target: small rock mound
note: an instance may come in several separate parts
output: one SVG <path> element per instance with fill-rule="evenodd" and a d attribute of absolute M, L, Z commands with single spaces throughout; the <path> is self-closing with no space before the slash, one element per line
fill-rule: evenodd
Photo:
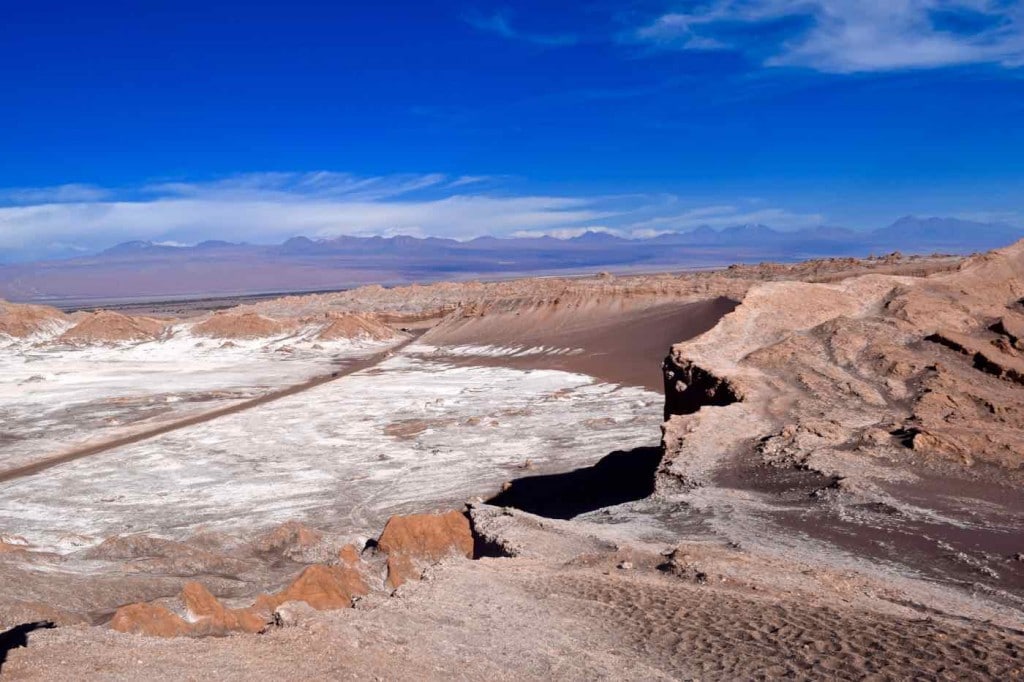
<path fill-rule="evenodd" d="M 396 333 L 393 329 L 382 322 L 377 316 L 370 314 L 346 313 L 327 313 L 327 323 L 317 336 L 317 340 L 328 341 L 346 339 L 388 340 L 395 337 Z"/>
<path fill-rule="evenodd" d="M 316 610 L 332 610 L 352 607 L 354 599 L 369 594 L 370 590 L 357 565 L 346 563 L 342 565 L 315 564 L 304 569 L 294 581 L 278 593 L 260 595 L 250 607 L 239 609 L 228 609 L 199 582 L 188 582 L 179 596 L 185 618 L 164 606 L 152 603 L 134 603 L 119 608 L 110 623 L 111 628 L 120 632 L 158 637 L 199 636 L 219 636 L 235 632 L 250 633 L 263 632 L 274 620 L 277 609 L 285 604 L 301 602 Z"/>
<path fill-rule="evenodd" d="M 220 312 L 192 327 L 192 333 L 199 336 L 223 339 L 247 339 L 279 336 L 291 330 L 291 326 L 283 322 L 263 316 L 253 312 L 240 313 L 232 312 Z"/>
<path fill-rule="evenodd" d="M 323 539 L 323 535 L 318 531 L 310 528 L 296 521 L 288 521 L 265 533 L 255 539 L 252 544 L 252 548 L 255 553 L 261 555 L 269 555 L 286 557 L 295 561 L 301 561 L 318 547 Z"/>
<path fill-rule="evenodd" d="M 77 324 L 59 337 L 58 341 L 62 343 L 80 344 L 99 343 L 111 343 L 133 341 L 147 341 L 159 338 L 167 327 L 166 323 L 152 318 L 127 316 L 113 311 L 99 311 L 89 314 Z"/>
<path fill-rule="evenodd" d="M 337 563 L 309 565 L 288 585 L 276 593 L 259 595 L 251 606 L 239 609 L 228 609 L 202 585 L 196 582 L 187 583 L 179 596 L 178 613 L 159 603 L 135 603 L 118 608 L 109 626 L 120 632 L 160 637 L 222 635 L 234 632 L 259 633 L 272 624 L 286 624 L 295 618 L 296 604 L 306 604 L 300 609 L 333 610 L 353 607 L 357 599 L 370 594 L 371 588 L 364 576 L 375 574 L 375 569 L 365 563 L 356 545 L 346 545 L 335 553 Z M 387 554 L 387 586 L 393 590 L 409 580 L 418 579 L 424 567 L 452 556 L 473 557 L 474 542 L 468 518 L 457 510 L 445 513 L 393 516 L 387 523 L 377 543 L 378 550 Z M 323 546 L 321 534 L 295 522 L 288 522 L 257 539 L 251 546 L 252 551 L 263 554 L 279 554 Z M 150 553 L 163 549 L 162 541 L 144 536 L 129 536 L 108 541 L 95 550 L 105 557 Z"/>
<path fill-rule="evenodd" d="M 387 583 L 393 590 L 408 580 L 418 578 L 420 565 L 439 561 L 449 556 L 461 556 L 472 558 L 474 545 L 468 517 L 457 511 L 451 511 L 446 513 L 394 516 L 389 519 L 378 541 L 378 549 L 388 554 L 388 571 Z"/>
<path fill-rule="evenodd" d="M 0 336 L 8 336 L 16 338 L 24 338 L 38 333 L 50 331 L 52 333 L 58 329 L 67 322 L 67 316 L 59 310 L 47 306 L 14 304 L 0 300 Z"/>
<path fill-rule="evenodd" d="M 237 575 L 247 570 L 244 562 L 224 554 L 181 542 L 139 534 L 109 537 L 103 543 L 82 552 L 83 558 L 97 560 L 130 561 L 134 571 L 153 573 L 168 573 L 181 576 L 211 574 L 226 575 Z"/>
<path fill-rule="evenodd" d="M 184 586 L 180 597 L 193 621 L 191 629 L 202 634 L 219 634 L 233 632 L 257 633 L 265 630 L 269 619 L 261 616 L 256 609 L 227 609 L 201 583 L 191 582 Z"/>
<path fill-rule="evenodd" d="M 331 610 L 351 607 L 355 597 L 368 595 L 369 588 L 359 571 L 354 567 L 346 565 L 330 565 L 316 564 L 306 568 L 288 587 L 275 595 L 263 596 L 257 600 L 257 605 L 271 605 L 275 608 L 280 605 L 292 601 L 304 602 L 318 610 Z"/>
<path fill-rule="evenodd" d="M 110 623 L 111 628 L 119 632 L 160 637 L 174 637 L 187 635 L 191 633 L 191 625 L 181 617 L 165 607 L 157 604 L 143 603 L 136 603 L 124 606 L 118 609 Z"/>

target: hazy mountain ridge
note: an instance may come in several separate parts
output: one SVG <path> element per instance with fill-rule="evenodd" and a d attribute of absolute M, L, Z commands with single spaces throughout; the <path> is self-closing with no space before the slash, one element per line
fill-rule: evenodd
<path fill-rule="evenodd" d="M 677 269 L 728 265 L 735 262 L 784 261 L 833 256 L 863 256 L 899 251 L 910 254 L 967 253 L 997 248 L 1024 237 L 1024 229 L 1001 223 L 984 223 L 948 218 L 920 218 L 907 216 L 879 230 L 859 231 L 827 226 L 783 232 L 761 224 L 740 225 L 717 230 L 707 227 L 635 239 L 594 231 L 567 239 L 548 237 L 502 238 L 486 236 L 464 241 L 443 238 L 343 236 L 316 240 L 299 235 L 277 245 L 259 245 L 210 240 L 189 247 L 142 241 L 124 242 L 92 256 L 0 266 L 0 298 L 23 301 L 233 294 L 334 289 L 370 283 L 392 284 L 455 278 L 584 272 L 598 269 L 631 270 Z"/>
<path fill-rule="evenodd" d="M 653 245 L 721 246 L 799 246 L 816 245 L 845 246 L 852 248 L 892 248 L 914 252 L 945 246 L 961 251 L 985 250 L 1003 245 L 1024 235 L 1024 230 L 1004 223 L 987 223 L 949 218 L 921 218 L 906 216 L 888 226 L 865 232 L 839 227 L 823 226 L 792 231 L 782 231 L 763 224 L 738 225 L 718 230 L 705 226 L 686 231 L 664 233 L 648 238 L 628 238 L 605 232 L 589 231 L 576 237 L 561 239 L 549 236 L 507 238 L 484 236 L 465 241 L 433 237 L 422 238 L 404 235 L 363 237 L 343 235 L 335 238 L 313 239 L 303 236 L 292 237 L 279 245 L 257 245 L 211 240 L 192 246 L 175 246 L 139 240 L 122 243 L 101 252 L 98 256 L 188 253 L 230 248 L 258 253 L 297 254 L 318 254 L 344 252 L 382 253 L 415 250 L 419 252 L 442 250 L 465 252 L 517 249 L 548 249 L 564 251 L 615 244 L 619 247 L 638 247 Z"/>

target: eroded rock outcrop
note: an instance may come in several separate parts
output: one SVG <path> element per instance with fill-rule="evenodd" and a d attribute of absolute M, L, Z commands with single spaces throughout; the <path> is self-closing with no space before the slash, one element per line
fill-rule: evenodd
<path fill-rule="evenodd" d="M 24 338 L 39 334 L 54 334 L 69 324 L 68 316 L 56 309 L 46 306 L 36 305 L 14 304 L 0 299 L 0 337 L 6 336 L 16 338 Z"/>
<path fill-rule="evenodd" d="M 665 387 L 665 420 L 674 415 L 691 414 L 706 406 L 725 406 L 742 400 L 742 392 L 727 379 L 716 376 L 689 360 L 684 360 L 679 365 L 670 355 L 663 364 Z"/>
<path fill-rule="evenodd" d="M 76 324 L 65 332 L 56 340 L 60 343 L 75 344 L 85 344 L 150 341 L 159 338 L 165 331 L 168 326 L 166 322 L 150 318 L 129 316 L 111 311 L 99 311 L 88 314 Z"/>
<path fill-rule="evenodd" d="M 807 468 L 842 482 L 842 489 L 874 494 L 867 482 L 877 476 L 899 476 L 872 463 L 914 456 L 914 464 L 926 464 L 931 456 L 962 466 L 981 460 L 1007 467 L 1006 476 L 1019 477 L 1024 433 L 1024 397 L 1018 384 L 1024 382 L 1024 359 L 1017 347 L 1022 329 L 1018 302 L 1024 290 L 1024 243 L 965 261 L 956 271 L 919 278 L 867 275 L 832 284 L 777 282 L 753 285 L 737 308 L 703 336 L 674 347 L 666 365 L 665 457 L 658 486 L 663 491 L 680 482 L 697 486 L 726 461 L 760 461 L 771 466 Z M 771 455 L 757 443 L 786 442 Z M 785 429 L 806 436 L 785 437 Z"/>
<path fill-rule="evenodd" d="M 191 331 L 198 336 L 221 339 L 250 339 L 280 336 L 294 329 L 294 325 L 264 316 L 254 312 L 241 312 L 227 311 L 217 313 L 207 319 L 192 326 Z"/>
<path fill-rule="evenodd" d="M 330 341 L 342 339 L 362 339 L 379 341 L 388 340 L 396 337 L 397 333 L 390 327 L 382 322 L 376 315 L 352 313 L 326 313 L 326 322 L 317 335 L 317 339 L 323 341 Z"/>
<path fill-rule="evenodd" d="M 322 533 L 296 521 L 288 521 L 262 534 L 253 541 L 252 548 L 257 555 L 266 556 L 280 556 L 296 561 L 302 561 L 314 553 L 324 538 Z"/>
<path fill-rule="evenodd" d="M 173 637 L 184 636 L 192 634 L 192 627 L 185 619 L 167 608 L 158 604 L 146 603 L 128 604 L 118 609 L 110 622 L 111 629 L 124 633 L 160 637 Z"/>
<path fill-rule="evenodd" d="M 332 610 L 352 607 L 356 601 L 384 585 L 393 590 L 408 581 L 418 579 L 424 567 L 451 557 L 473 558 L 474 541 L 467 516 L 457 511 L 442 513 L 395 516 L 389 519 L 376 545 L 377 555 L 383 555 L 386 577 L 379 574 L 380 562 L 367 563 L 355 545 L 349 544 L 337 550 L 337 563 L 308 565 L 279 592 L 259 595 L 250 606 L 238 609 L 227 608 L 204 586 L 197 582 L 188 582 L 177 597 L 178 612 L 163 603 L 135 603 L 119 608 L 109 625 L 120 632 L 162 637 L 220 635 L 235 633 L 261 633 L 271 624 L 289 618 L 276 612 L 288 604 L 302 603 L 315 610 Z M 283 556 L 323 545 L 323 535 L 297 522 L 289 522 L 261 536 L 248 547 L 262 556 Z M 140 536 L 110 539 L 90 552 L 89 556 L 109 558 L 163 553 L 184 544 Z"/>
<path fill-rule="evenodd" d="M 378 548 L 388 555 L 387 585 L 394 590 L 410 579 L 416 579 L 425 564 L 437 562 L 449 556 L 473 557 L 473 538 L 468 518 L 460 512 L 451 511 L 443 514 L 420 514 L 392 517 L 387 523 L 378 541 Z"/>

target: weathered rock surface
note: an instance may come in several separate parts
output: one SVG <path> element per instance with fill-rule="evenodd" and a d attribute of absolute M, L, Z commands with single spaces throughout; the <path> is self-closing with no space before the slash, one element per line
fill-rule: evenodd
<path fill-rule="evenodd" d="M 369 588 L 357 567 L 346 565 L 331 566 L 327 565 L 314 565 L 307 568 L 286 588 L 281 592 L 258 601 L 258 605 L 273 604 L 274 608 L 286 602 L 295 601 L 305 602 L 315 609 L 322 610 L 345 608 L 351 607 L 354 598 L 369 594 Z"/>
<path fill-rule="evenodd" d="M 57 309 L 46 306 L 18 304 L 11 303 L 0 299 L 0 337 L 7 336 L 15 338 L 23 338 L 42 333 L 55 333 L 70 324 L 66 315 Z"/>
<path fill-rule="evenodd" d="M 381 341 L 394 338 L 397 334 L 392 328 L 382 322 L 377 316 L 372 314 L 344 313 L 329 312 L 325 314 L 325 323 L 316 338 L 323 341 L 331 341 L 341 339 L 365 339 Z"/>
<path fill-rule="evenodd" d="M 295 561 L 303 561 L 316 551 L 323 539 L 322 533 L 296 521 L 288 521 L 256 538 L 251 545 L 253 550 L 257 555 L 285 557 Z"/>
<path fill-rule="evenodd" d="M 266 629 L 269 620 L 265 615 L 261 616 L 258 609 L 241 609 L 235 610 L 226 608 L 200 583 L 190 582 L 182 589 L 181 598 L 186 611 L 190 616 L 192 632 L 204 634 L 222 634 L 232 632 L 258 633 Z"/>
<path fill-rule="evenodd" d="M 111 629 L 124 633 L 160 637 L 174 637 L 183 636 L 193 633 L 190 624 L 181 617 L 160 604 L 139 603 L 124 606 L 117 610 L 110 623 Z"/>
<path fill-rule="evenodd" d="M 460 512 L 451 511 L 443 514 L 420 514 L 392 517 L 387 523 L 378 540 L 378 547 L 388 555 L 388 586 L 394 589 L 411 579 L 416 579 L 423 565 L 437 562 L 449 556 L 473 557 L 473 538 L 468 518 Z"/>
<path fill-rule="evenodd" d="M 99 311 L 85 315 L 79 322 L 59 336 L 57 340 L 60 343 L 75 344 L 88 344 L 147 341 L 159 338 L 167 328 L 166 322 L 145 317 L 132 317 L 112 311 Z"/>
<path fill-rule="evenodd" d="M 205 320 L 196 324 L 191 327 L 192 333 L 198 336 L 221 339 L 248 339 L 279 336 L 294 328 L 294 324 L 274 319 L 252 312 L 241 312 L 227 311 L 217 313 Z"/>

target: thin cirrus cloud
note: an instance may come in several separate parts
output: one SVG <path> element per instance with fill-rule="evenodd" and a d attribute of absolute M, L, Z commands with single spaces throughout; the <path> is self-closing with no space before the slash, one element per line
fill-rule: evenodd
<path fill-rule="evenodd" d="M 645 43 L 668 49 L 693 50 L 730 50 L 749 54 L 769 66 L 796 66 L 834 73 L 874 72 L 891 70 L 931 68 L 973 64 L 993 64 L 1012 69 L 1024 65 L 1024 5 L 1013 0 L 715 0 L 685 10 L 665 12 L 625 36 L 628 41 Z"/>
<path fill-rule="evenodd" d="M 777 208 L 754 208 L 732 205 L 716 205 L 712 206 L 699 207 L 652 217 L 632 224 L 630 228 L 632 237 L 645 238 L 668 232 L 688 231 L 699 227 L 724 228 L 740 225 L 763 224 L 782 230 L 795 230 L 822 226 L 826 221 L 826 216 L 816 213 L 800 213 Z"/>
<path fill-rule="evenodd" d="M 473 13 L 465 16 L 464 21 L 478 30 L 495 34 L 507 39 L 551 47 L 560 47 L 576 45 L 580 42 L 580 37 L 572 33 L 545 33 L 525 31 L 514 27 L 506 13 L 496 12 L 486 15 Z"/>
<path fill-rule="evenodd" d="M 722 226 L 764 221 L 784 230 L 822 222 L 822 216 L 799 214 L 776 208 L 723 205 L 681 207 L 678 198 L 661 195 L 574 196 L 496 193 L 497 179 L 486 176 L 450 176 L 435 173 L 364 177 L 349 174 L 320 172 L 316 173 L 253 173 L 204 182 L 161 181 L 130 188 L 103 188 L 78 185 L 0 192 L 0 249 L 10 258 L 71 254 L 101 249 L 122 241 L 138 240 L 189 245 L 209 239 L 275 244 L 298 234 L 318 239 L 346 235 L 393 235 L 432 236 L 466 239 L 478 236 L 575 236 L 589 230 L 639 237 L 703 225 Z"/>

